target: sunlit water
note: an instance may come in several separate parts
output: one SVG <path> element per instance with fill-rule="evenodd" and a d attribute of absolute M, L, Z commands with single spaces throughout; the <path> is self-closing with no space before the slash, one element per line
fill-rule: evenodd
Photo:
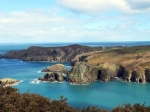
<path fill-rule="evenodd" d="M 89 105 L 94 105 L 94 106 L 98 105 L 99 107 L 104 108 L 110 109 L 118 105 L 121 105 L 125 103 L 129 103 L 133 104 L 135 103 L 139 103 L 144 104 L 142 103 L 146 102 L 146 105 L 150 105 L 150 83 L 144 84 L 139 84 L 132 82 L 112 81 L 107 83 L 98 81 L 87 85 L 72 85 L 66 82 L 65 81 L 61 83 L 55 82 L 56 83 L 44 82 L 38 81 L 37 79 L 45 74 L 46 73 L 41 73 L 40 71 L 46 67 L 57 63 L 45 62 L 24 62 L 20 60 L 0 59 L 0 80 L 1 78 L 5 78 L 7 77 L 17 79 L 23 81 L 18 85 L 17 85 L 13 87 L 18 88 L 21 93 L 27 92 L 40 94 L 46 97 L 50 97 L 52 99 L 58 99 L 61 95 L 67 98 L 68 98 L 68 103 L 73 106 L 76 107 L 85 107 Z M 11 46 L 10 48 L 6 45 L 1 45 L 0 48 L 0 52 L 4 53 L 11 49 Z M 63 63 L 68 70 L 72 68 L 69 66 L 69 62 L 65 62 L 67 63 Z M 21 49 L 29 46 L 25 45 L 27 46 L 20 47 L 16 47 L 16 49 Z"/>

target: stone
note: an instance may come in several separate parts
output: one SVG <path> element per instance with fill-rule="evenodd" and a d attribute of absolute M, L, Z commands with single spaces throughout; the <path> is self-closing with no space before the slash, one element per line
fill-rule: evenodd
<path fill-rule="evenodd" d="M 41 71 L 42 72 L 52 72 L 65 73 L 65 74 L 68 73 L 67 69 L 65 68 L 63 64 L 54 64 L 56 65 L 49 66 Z"/>
<path fill-rule="evenodd" d="M 13 79 L 9 78 L 4 78 L 0 80 L 0 84 L 6 87 L 8 86 L 12 86 L 20 83 L 20 80 Z"/>
<path fill-rule="evenodd" d="M 49 73 L 45 73 L 47 74 L 42 77 L 37 80 L 46 81 L 53 82 L 57 81 L 60 82 L 64 81 L 64 79 L 61 73 L 47 72 Z"/>
<path fill-rule="evenodd" d="M 67 73 L 67 80 L 69 83 L 78 84 L 87 84 L 96 80 L 97 78 L 97 76 L 92 74 L 91 72 L 92 68 L 92 66 L 84 62 L 77 62 L 72 68 L 70 72 L 69 73 L 68 75 Z"/>

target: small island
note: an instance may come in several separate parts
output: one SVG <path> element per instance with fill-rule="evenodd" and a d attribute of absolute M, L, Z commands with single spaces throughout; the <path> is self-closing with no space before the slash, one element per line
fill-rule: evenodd
<path fill-rule="evenodd" d="M 58 81 L 56 82 L 61 82 L 65 80 L 66 77 L 63 76 L 63 74 L 67 74 L 68 73 L 68 69 L 67 71 L 63 64 L 54 64 L 56 65 L 49 66 L 41 71 L 42 72 L 46 72 L 46 74 L 38 79 L 39 80 L 44 81 L 55 82 Z"/>
<path fill-rule="evenodd" d="M 4 78 L 0 80 L 0 85 L 3 85 L 1 86 L 6 87 L 16 85 L 20 83 L 20 80 L 13 79 L 9 78 Z"/>

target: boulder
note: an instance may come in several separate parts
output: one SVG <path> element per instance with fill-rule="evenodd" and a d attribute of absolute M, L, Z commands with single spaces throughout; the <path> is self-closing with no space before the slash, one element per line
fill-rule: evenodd
<path fill-rule="evenodd" d="M 68 72 L 64 66 L 63 64 L 54 64 L 56 65 L 49 66 L 41 71 L 42 72 L 52 72 L 65 73 L 65 74 L 68 73 Z"/>
<path fill-rule="evenodd" d="M 42 77 L 38 79 L 40 80 L 43 81 L 55 82 L 56 81 L 60 82 L 64 81 L 64 79 L 61 73 L 47 72 L 49 73 L 45 73 L 47 74 Z"/>
<path fill-rule="evenodd" d="M 0 80 L 0 84 L 6 87 L 8 86 L 12 86 L 17 84 L 20 83 L 20 80 L 13 79 L 9 78 L 5 78 Z"/>

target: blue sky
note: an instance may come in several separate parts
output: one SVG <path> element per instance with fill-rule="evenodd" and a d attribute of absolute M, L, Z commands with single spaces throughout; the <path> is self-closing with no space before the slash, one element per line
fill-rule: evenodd
<path fill-rule="evenodd" d="M 91 0 L 0 0 L 0 43 L 31 43 L 42 42 L 40 43 L 47 42 L 96 42 L 119 41 L 150 41 L 150 0 Z"/>

